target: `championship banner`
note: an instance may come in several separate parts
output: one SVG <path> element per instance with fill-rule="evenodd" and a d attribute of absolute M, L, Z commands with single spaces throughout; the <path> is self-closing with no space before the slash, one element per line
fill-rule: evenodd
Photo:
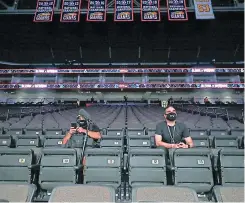
<path fill-rule="evenodd" d="M 88 3 L 87 17 L 87 21 L 106 21 L 106 10 L 107 0 L 89 0 Z"/>
<path fill-rule="evenodd" d="M 63 0 L 61 11 L 60 23 L 61 22 L 79 22 L 80 20 L 80 16 L 81 0 Z"/>
<path fill-rule="evenodd" d="M 171 21 L 184 21 L 188 20 L 188 16 L 187 11 L 186 4 L 185 0 L 167 0 L 168 16 L 168 20 Z"/>
<path fill-rule="evenodd" d="M 34 18 L 34 22 L 52 22 L 53 18 L 54 8 L 55 4 L 55 0 L 38 0 L 37 3 L 36 10 Z"/>
<path fill-rule="evenodd" d="M 133 0 L 115 0 L 114 15 L 114 21 L 120 22 L 127 21 L 132 21 L 134 20 L 133 11 Z"/>
<path fill-rule="evenodd" d="M 141 0 L 141 21 L 146 21 L 144 22 L 151 21 L 160 21 L 160 0 Z"/>
<path fill-rule="evenodd" d="M 196 19 L 215 19 L 214 13 L 213 11 L 212 4 L 211 0 L 194 0 L 195 11 Z"/>

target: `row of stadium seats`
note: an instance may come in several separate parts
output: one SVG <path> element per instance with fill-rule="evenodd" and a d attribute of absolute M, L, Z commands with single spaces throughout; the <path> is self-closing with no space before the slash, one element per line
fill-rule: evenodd
<path fill-rule="evenodd" d="M 212 191 L 214 185 L 235 187 L 236 186 L 243 186 L 244 182 L 244 155 L 243 150 L 235 149 L 223 149 L 219 151 L 217 159 L 213 159 L 211 151 L 207 149 L 177 149 L 170 152 L 163 149 L 130 149 L 126 157 L 120 150 L 112 149 L 87 149 L 85 153 L 85 159 L 83 162 L 79 156 L 79 152 L 74 149 L 44 149 L 40 157 L 36 158 L 32 150 L 24 149 L 7 149 L 0 149 L 0 186 L 2 188 L 1 195 L 3 191 L 7 194 L 15 195 L 14 184 L 33 184 L 37 190 L 35 193 L 36 197 L 43 199 L 49 197 L 55 187 L 60 186 L 68 186 L 76 184 L 103 185 L 112 187 L 117 191 L 122 183 L 122 178 L 124 171 L 128 171 L 128 182 L 130 187 L 126 187 L 124 192 L 126 196 L 131 196 L 131 186 L 133 190 L 139 186 L 153 186 L 157 188 L 166 185 L 173 185 L 179 187 L 185 187 L 195 189 L 195 193 L 202 194 Z M 14 188 L 1 186 L 6 184 L 12 184 Z M 68 189 L 67 196 L 71 195 Z M 167 174 L 170 174 L 168 181 Z M 0 196 L 1 200 L 4 197 Z"/>
<path fill-rule="evenodd" d="M 105 106 L 99 105 L 101 106 L 92 106 L 85 109 L 91 115 L 92 119 L 101 129 L 114 128 L 121 129 L 126 127 L 129 129 L 154 129 L 159 121 L 163 120 L 163 108 L 156 106 Z M 62 111 L 50 113 L 25 116 L 26 117 L 12 117 L 2 122 L 0 120 L 0 128 L 8 129 L 10 130 L 19 128 L 28 129 L 40 129 L 44 130 L 55 129 L 61 129 L 65 131 L 70 128 L 71 122 L 75 122 L 78 111 L 78 109 L 71 109 Z M 196 114 L 178 111 L 178 116 L 177 121 L 184 123 L 188 128 L 193 129 L 210 129 L 212 130 L 219 129 L 223 130 L 238 129 L 242 130 L 244 127 L 242 123 L 237 120 L 231 119 L 226 121 L 222 119 L 222 114 L 218 112 L 214 113 L 216 114 L 215 119 L 210 116 L 203 116 L 199 114 Z M 181 110 L 185 110 L 182 107 Z"/>
<path fill-rule="evenodd" d="M 40 128 L 25 129 L 19 128 L 15 128 L 17 129 L 0 129 L 0 135 L 2 134 L 19 135 L 23 134 L 28 135 L 51 135 L 49 136 L 56 135 L 65 135 L 67 131 L 65 131 L 61 129 L 47 129 L 44 131 Z M 152 135 L 155 133 L 155 129 L 151 128 L 152 129 L 142 128 L 105 128 L 100 130 L 103 135 L 117 136 L 126 135 L 132 136 L 135 135 L 139 136 L 140 135 Z M 212 130 L 199 128 L 200 129 L 189 129 L 190 131 L 191 136 L 205 136 L 209 135 L 214 136 L 224 136 L 228 135 L 237 136 L 243 136 L 244 134 L 244 130 L 242 129 L 233 129 L 229 130 L 225 129 L 210 129 Z"/>
<path fill-rule="evenodd" d="M 42 136 L 34 135 L 18 135 L 14 137 L 6 134 L 7 135 L 0 135 L 0 147 L 21 148 L 21 147 L 30 148 L 36 148 L 43 147 L 45 148 L 50 147 L 63 147 L 62 142 L 64 135 L 46 135 Z M 154 136 L 150 136 L 146 135 L 143 136 L 131 135 L 126 138 L 120 135 L 114 136 L 103 135 L 100 141 L 100 147 L 104 147 L 123 148 L 125 144 L 129 148 L 141 147 L 154 148 L 155 144 Z M 242 148 L 244 147 L 244 137 L 238 136 L 227 135 L 221 136 L 196 136 L 195 134 L 192 138 L 194 142 L 194 146 L 200 148 L 200 147 L 205 148 L 219 148 L 223 147 Z M 89 138 L 87 145 L 89 146 L 93 146 L 93 140 Z"/>

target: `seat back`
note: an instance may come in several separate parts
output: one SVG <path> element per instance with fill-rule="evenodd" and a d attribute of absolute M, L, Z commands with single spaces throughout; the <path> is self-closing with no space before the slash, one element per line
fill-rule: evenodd
<path fill-rule="evenodd" d="M 104 148 L 106 147 L 121 148 L 123 147 L 123 137 L 121 136 L 109 136 L 105 135 L 107 136 L 102 136 L 102 138 L 100 142 L 100 147 Z"/>
<path fill-rule="evenodd" d="M 214 184 L 213 180 L 213 176 L 211 159 L 211 155 L 210 150 L 202 148 L 204 149 L 198 148 L 200 149 L 176 149 L 173 154 L 174 158 L 175 175 L 174 180 L 175 178 L 175 185 L 180 186 L 189 187 L 194 189 L 199 193 L 209 192 Z"/>
<path fill-rule="evenodd" d="M 29 128 L 31 129 L 26 129 L 25 131 L 25 135 L 42 135 L 42 129 L 33 129 Z"/>
<path fill-rule="evenodd" d="M 142 148 L 142 147 L 146 148 L 150 148 L 151 146 L 151 137 L 149 136 L 129 136 L 128 139 L 128 147 L 131 148 Z"/>
<path fill-rule="evenodd" d="M 145 135 L 145 131 L 142 129 L 128 129 L 127 131 L 127 135 L 130 136 L 140 136 Z"/>
<path fill-rule="evenodd" d="M 209 141 L 209 137 L 207 136 L 193 135 L 195 136 L 191 136 L 194 144 L 195 149 L 196 148 L 209 148 L 210 146 Z"/>
<path fill-rule="evenodd" d="M 140 185 L 157 184 L 161 185 L 165 184 L 166 185 L 167 184 L 166 177 L 166 168 L 165 155 L 165 151 L 162 149 L 130 149 L 129 154 L 129 184 L 132 186 Z"/>
<path fill-rule="evenodd" d="M 190 129 L 190 135 L 193 136 L 207 136 L 208 134 L 207 135 L 207 130 L 203 129 Z"/>
<path fill-rule="evenodd" d="M 93 183 L 106 185 L 110 185 L 116 187 L 118 187 L 121 183 L 121 166 L 122 161 L 121 159 L 122 155 L 119 149 L 114 149 L 102 148 L 98 149 L 94 148 L 96 149 L 87 149 L 85 153 L 84 179 L 84 184 L 93 184 Z"/>
<path fill-rule="evenodd" d="M 40 137 L 37 135 L 18 135 L 16 138 L 16 147 L 25 148 L 32 148 L 39 147 L 40 145 Z"/>
<path fill-rule="evenodd" d="M 13 140 L 11 135 L 0 135 L 0 148 L 10 147 L 13 146 Z"/>
<path fill-rule="evenodd" d="M 227 136 L 228 135 L 228 131 L 226 129 L 220 130 L 222 129 L 219 129 L 215 130 L 210 130 L 210 135 L 213 136 Z"/>
<path fill-rule="evenodd" d="M 44 147 L 62 147 L 62 141 L 64 136 L 62 135 L 45 135 L 44 138 Z"/>
<path fill-rule="evenodd" d="M 226 147 L 233 148 L 238 148 L 239 146 L 239 142 L 237 137 L 235 136 L 227 135 L 229 136 L 218 136 L 214 137 L 214 144 L 215 148 L 222 148 Z"/>
<path fill-rule="evenodd" d="M 239 185 L 243 186 L 244 184 L 244 151 L 241 149 L 222 149 L 219 153 L 219 162 L 220 174 L 221 184 L 224 185 L 230 186 L 235 185 Z"/>
<path fill-rule="evenodd" d="M 50 135 L 48 136 L 55 135 L 62 135 L 63 133 L 62 129 L 46 129 L 45 131 L 45 135 Z"/>
<path fill-rule="evenodd" d="M 242 137 L 244 136 L 244 129 L 238 129 L 240 130 L 236 129 L 232 129 L 231 132 L 232 137 L 233 136 Z"/>
<path fill-rule="evenodd" d="M 107 135 L 112 136 L 123 136 L 124 135 L 123 131 L 124 133 L 124 129 L 115 129 L 109 128 L 111 129 L 107 129 Z"/>
<path fill-rule="evenodd" d="M 77 160 L 76 151 L 73 149 L 51 149 L 45 148 L 47 149 L 43 149 L 42 154 L 40 165 L 40 169 L 39 182 L 40 185 L 43 190 L 52 191 L 53 188 L 60 185 L 75 184 L 77 179 L 77 174 L 75 168 L 77 164 Z"/>
<path fill-rule="evenodd" d="M 15 183 L 30 183 L 32 178 L 31 170 L 27 167 L 31 167 L 34 162 L 34 158 L 33 151 L 29 149 L 16 149 L 7 148 L 3 149 L 0 149 L 0 182 Z"/>

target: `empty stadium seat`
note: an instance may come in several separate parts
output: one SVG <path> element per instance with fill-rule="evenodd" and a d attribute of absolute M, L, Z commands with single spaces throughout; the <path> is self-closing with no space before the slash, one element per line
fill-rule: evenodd
<path fill-rule="evenodd" d="M 211 154 L 209 150 L 207 149 L 196 149 L 192 148 L 194 149 L 176 149 L 174 152 L 174 158 L 173 156 L 174 164 L 173 162 L 174 168 L 174 182 L 176 186 L 180 186 L 189 187 L 195 189 L 198 193 L 202 193 L 209 192 L 212 188 L 214 184 L 213 177 L 212 165 L 211 160 Z"/>
<path fill-rule="evenodd" d="M 132 202 L 199 202 L 197 194 L 193 189 L 185 187 L 164 186 L 139 186 L 137 187 L 133 187 L 132 190 Z"/>
<path fill-rule="evenodd" d="M 42 135 L 42 129 L 34 129 L 30 128 L 25 130 L 25 135 Z"/>
<path fill-rule="evenodd" d="M 218 136 L 214 137 L 213 141 L 214 143 L 214 147 L 217 148 L 225 148 L 223 147 L 237 148 L 239 147 L 238 138 L 235 136 L 227 135 L 229 136 Z"/>
<path fill-rule="evenodd" d="M 31 148 L 40 147 L 40 137 L 37 135 L 18 135 L 16 138 L 16 147 L 20 147 Z"/>
<path fill-rule="evenodd" d="M 121 136 L 102 136 L 100 143 L 100 147 L 105 148 L 103 147 L 107 147 L 122 148 L 123 146 L 123 137 Z"/>
<path fill-rule="evenodd" d="M 48 193 L 51 192 L 54 187 L 62 185 L 71 185 L 76 183 L 78 179 L 78 176 L 77 171 L 81 169 L 82 168 L 78 161 L 77 160 L 76 151 L 73 149 L 51 149 L 45 148 L 47 149 L 43 149 L 42 154 L 40 165 L 39 186 L 40 184 L 41 189 L 47 191 Z"/>
<path fill-rule="evenodd" d="M 19 149 L 3 148 L 5 149 L 0 149 L 0 183 L 20 184 L 25 183 L 32 183 L 32 181 L 34 177 L 34 175 L 31 170 L 35 163 L 34 154 L 32 150 L 30 149 Z"/>
<path fill-rule="evenodd" d="M 227 136 L 228 135 L 228 131 L 226 129 L 220 130 L 222 129 L 214 129 L 216 130 L 213 129 L 211 130 L 210 131 L 210 135 L 213 136 Z"/>
<path fill-rule="evenodd" d="M 0 148 L 5 147 L 12 147 L 14 143 L 13 142 L 12 136 L 11 135 L 7 135 L 3 134 L 5 135 L 0 135 Z"/>
<path fill-rule="evenodd" d="M 4 183 L 0 183 L 0 202 L 33 202 L 33 198 L 36 191 L 36 187 L 35 185 L 27 184 L 18 184 L 20 183 L 14 184 Z"/>
<path fill-rule="evenodd" d="M 44 147 L 62 147 L 62 142 L 64 135 L 45 135 L 44 138 Z"/>
<path fill-rule="evenodd" d="M 99 149 L 87 149 L 85 152 L 85 156 L 84 177 L 84 184 L 99 184 L 108 185 L 112 186 L 117 187 L 121 184 L 121 175 L 122 157 L 122 153 L 120 150 L 114 149 L 103 148 Z"/>
<path fill-rule="evenodd" d="M 63 133 L 62 129 L 46 129 L 45 131 L 45 135 L 50 135 L 48 136 L 55 135 L 62 135 Z"/>
<path fill-rule="evenodd" d="M 224 186 L 243 186 L 244 184 L 244 151 L 241 149 L 222 149 L 219 153 L 219 163 L 218 165 L 220 177 L 220 184 Z"/>
<path fill-rule="evenodd" d="M 62 186 L 54 188 L 52 192 L 50 197 L 49 202 L 115 202 L 115 189 L 111 187 L 102 186 L 94 185 L 74 185 L 72 186 Z"/>
<path fill-rule="evenodd" d="M 111 129 L 107 129 L 107 135 L 114 136 L 123 136 L 124 134 L 124 129 L 117 129 L 109 128 Z"/>
<path fill-rule="evenodd" d="M 207 136 L 197 135 L 193 135 L 195 136 L 191 136 L 194 144 L 195 149 L 196 148 L 209 148 L 210 144 L 209 143 L 209 137 Z"/>
<path fill-rule="evenodd" d="M 135 135 L 140 136 L 145 135 L 145 130 L 141 129 L 127 129 L 127 135 L 129 136 L 133 136 Z"/>
<path fill-rule="evenodd" d="M 19 128 L 14 129 L 16 128 L 11 128 L 13 129 L 9 129 L 7 132 L 7 134 L 14 135 L 12 136 L 16 135 L 20 135 L 23 134 L 23 129 Z"/>
<path fill-rule="evenodd" d="M 214 200 L 217 202 L 244 202 L 244 186 L 235 186 L 231 187 L 227 186 L 214 186 L 213 191 Z"/>
<path fill-rule="evenodd" d="M 129 154 L 129 183 L 131 186 L 142 185 L 154 184 L 157 185 L 166 185 L 167 183 L 166 174 L 166 170 L 165 153 L 164 149 L 130 149 Z"/>
<path fill-rule="evenodd" d="M 234 136 L 242 136 L 240 137 L 244 136 L 244 129 L 232 129 L 231 131 L 231 135 Z"/>
<path fill-rule="evenodd" d="M 206 136 L 207 134 L 207 130 L 203 129 L 190 129 L 190 135 L 193 136 L 201 136 L 199 135 L 203 136 Z"/>
<path fill-rule="evenodd" d="M 154 136 L 130 136 L 127 138 L 128 142 L 128 148 L 142 148 L 140 147 L 149 148 L 154 147 L 155 140 Z"/>

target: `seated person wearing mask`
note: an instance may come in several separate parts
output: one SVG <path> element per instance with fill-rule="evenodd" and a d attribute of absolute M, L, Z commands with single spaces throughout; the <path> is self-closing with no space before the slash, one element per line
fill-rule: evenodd
<path fill-rule="evenodd" d="M 86 135 L 87 129 L 87 127 L 85 121 L 84 123 L 85 119 L 83 115 L 81 115 L 83 111 L 79 112 L 79 114 L 77 118 L 77 123 L 80 124 L 76 127 L 72 126 L 69 131 L 63 139 L 63 145 L 67 145 L 65 144 L 71 145 L 68 147 L 73 147 L 78 148 L 82 147 L 83 141 L 83 137 L 81 140 L 81 136 Z M 101 138 L 101 135 L 99 127 L 96 124 L 92 123 L 90 124 L 88 124 L 88 137 L 92 138 L 93 139 L 95 143 Z"/>
<path fill-rule="evenodd" d="M 164 113 L 165 120 L 157 124 L 156 129 L 155 137 L 156 145 L 159 146 L 167 148 L 190 148 L 194 146 L 192 138 L 190 136 L 188 128 L 186 127 L 184 123 L 176 122 L 177 114 L 175 108 L 171 106 L 169 106 L 165 108 L 165 115 Z"/>

